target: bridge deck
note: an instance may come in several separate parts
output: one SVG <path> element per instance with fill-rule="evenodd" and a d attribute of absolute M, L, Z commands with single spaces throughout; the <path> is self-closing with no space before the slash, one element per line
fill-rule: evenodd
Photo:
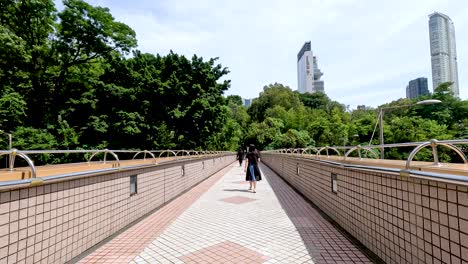
<path fill-rule="evenodd" d="M 264 180 L 258 183 L 257 193 L 247 192 L 248 184 L 244 180 L 244 172 L 237 164 L 228 167 L 174 200 L 159 210 L 110 240 L 80 260 L 80 263 L 291 263 L 372 263 L 364 252 L 333 225 L 289 186 L 267 167 L 261 166 Z"/>

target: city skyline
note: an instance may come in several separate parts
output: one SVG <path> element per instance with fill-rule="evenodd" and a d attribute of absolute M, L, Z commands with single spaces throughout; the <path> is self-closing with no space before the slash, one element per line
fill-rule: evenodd
<path fill-rule="evenodd" d="M 457 63 L 456 42 L 454 23 L 452 21 L 449 16 L 446 15 L 439 12 L 435 12 L 429 15 L 429 30 L 430 40 L 431 62 L 432 73 L 433 89 L 442 83 L 447 82 L 452 82 L 450 88 L 455 96 L 459 98 L 459 92 L 458 69 Z"/>
<path fill-rule="evenodd" d="M 211 0 L 195 2 L 186 0 L 158 1 L 141 0 L 134 3 L 121 0 L 89 0 L 90 4 L 108 7 L 117 20 L 127 24 L 135 30 L 141 51 L 164 55 L 172 51 L 191 58 L 194 53 L 206 59 L 219 57 L 218 62 L 231 71 L 225 78 L 232 80 L 231 87 L 226 93 L 248 98 L 257 98 L 264 86 L 277 82 L 288 86 L 293 90 L 297 90 L 297 51 L 306 40 L 312 40 L 314 53 L 318 54 L 320 68 L 326 75 L 326 93 L 332 99 L 355 108 L 359 105 L 377 106 L 404 97 L 407 81 L 423 75 L 431 79 L 431 61 L 429 47 L 428 15 L 436 11 L 449 15 L 457 29 L 458 58 L 460 99 L 468 99 L 468 88 L 464 87 L 468 65 L 468 35 L 462 33 L 468 31 L 468 2 L 451 0 L 418 0 L 408 1 L 400 0 L 380 2 L 359 0 L 301 1 L 240 1 L 221 3 Z M 56 1 L 58 9 L 62 6 L 61 1 Z M 432 82 L 428 90 L 432 91 Z"/>

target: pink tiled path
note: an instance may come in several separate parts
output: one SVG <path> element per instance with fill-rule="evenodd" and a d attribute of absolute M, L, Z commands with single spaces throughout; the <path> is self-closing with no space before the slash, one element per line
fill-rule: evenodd
<path fill-rule="evenodd" d="M 229 263 L 227 262 L 236 263 L 245 263 L 258 264 L 263 263 L 270 258 L 250 249 L 232 242 L 227 241 L 208 247 L 202 249 L 178 258 L 185 263 Z"/>
<path fill-rule="evenodd" d="M 184 194 L 180 196 L 145 219 L 116 237 L 79 262 L 80 263 L 128 263 L 136 256 L 149 244 L 163 232 L 165 228 L 171 224 L 180 215 L 197 199 L 204 193 L 226 173 L 232 167 L 228 166 L 211 177 Z"/>
<path fill-rule="evenodd" d="M 241 204 L 254 201 L 257 199 L 255 199 L 242 196 L 233 196 L 231 197 L 230 197 L 222 199 L 220 200 L 229 203 L 237 204 Z"/>
<path fill-rule="evenodd" d="M 81 261 L 83 263 L 237 263 L 372 263 L 362 252 L 307 202 L 265 166 L 260 166 L 265 180 L 258 183 L 257 193 L 248 192 L 248 183 L 242 183 L 245 174 L 236 162 L 225 170 L 212 177 L 115 238 Z"/>

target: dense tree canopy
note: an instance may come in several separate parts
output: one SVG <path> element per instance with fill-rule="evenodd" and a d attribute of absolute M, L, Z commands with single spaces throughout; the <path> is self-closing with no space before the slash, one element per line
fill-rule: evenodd
<path fill-rule="evenodd" d="M 259 98 L 255 99 L 248 111 L 252 118 L 251 124 L 246 133 L 246 142 L 257 144 L 262 149 L 293 148 L 312 146 L 331 146 L 379 144 L 378 130 L 376 126 L 379 108 L 390 108 L 384 111 L 384 133 L 385 143 L 417 142 L 426 141 L 433 138 L 441 140 L 459 138 L 466 138 L 468 134 L 468 101 L 463 101 L 453 96 L 448 88 L 451 83 L 445 83 L 435 89 L 435 93 L 412 100 L 408 99 L 402 99 L 383 105 L 376 109 L 367 107 L 350 111 L 347 107 L 329 98 L 324 93 L 300 94 L 281 84 L 273 84 L 265 87 Z M 386 158 L 406 158 L 410 149 L 400 149 L 390 149 L 386 154 Z M 416 102 L 428 99 L 437 99 L 443 102 L 439 104 L 429 105 L 417 105 Z M 441 154 L 446 160 L 450 160 L 452 152 L 441 149 Z"/>
<path fill-rule="evenodd" d="M 0 2 L 0 107 L 0 129 L 13 133 L 13 147 L 21 149 L 73 149 L 77 148 L 154 149 L 176 148 L 181 149 L 236 149 L 241 139 L 240 124 L 247 124 L 246 110 L 235 104 L 228 103 L 223 94 L 230 86 L 229 81 L 219 81 L 229 71 L 217 63 L 217 57 L 207 60 L 195 55 L 190 59 L 172 52 L 164 56 L 142 53 L 136 49 L 137 43 L 135 33 L 130 27 L 115 20 L 107 8 L 93 6 L 81 0 L 65 0 L 63 10 L 57 11 L 52 0 L 32 0 L 26 1 L 6 0 Z M 7 148 L 7 137 L 0 135 L 2 147 Z M 45 158 L 44 162 L 54 162 Z"/>

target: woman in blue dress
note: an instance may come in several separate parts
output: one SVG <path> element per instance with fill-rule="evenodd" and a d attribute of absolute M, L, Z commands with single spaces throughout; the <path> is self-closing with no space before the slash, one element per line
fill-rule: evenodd
<path fill-rule="evenodd" d="M 254 194 L 255 192 L 256 194 L 256 183 L 261 180 L 261 174 L 258 165 L 260 158 L 259 154 L 256 150 L 254 145 L 250 145 L 249 147 L 249 151 L 246 156 L 246 160 L 244 170 L 246 173 L 246 181 L 249 181 L 250 185 L 249 191 L 250 190 L 252 190 Z"/>

